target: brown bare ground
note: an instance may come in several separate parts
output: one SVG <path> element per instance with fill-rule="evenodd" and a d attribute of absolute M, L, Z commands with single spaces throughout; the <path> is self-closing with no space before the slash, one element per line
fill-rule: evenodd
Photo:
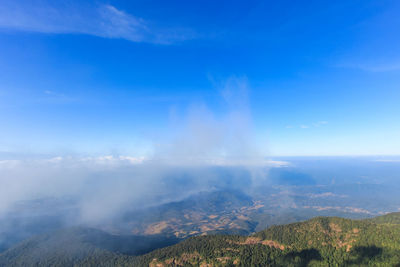
<path fill-rule="evenodd" d="M 338 225 L 334 223 L 330 223 L 329 225 L 331 229 L 332 230 L 338 233 L 341 232 L 342 232 L 342 230 L 339 225 Z"/>
<path fill-rule="evenodd" d="M 168 222 L 166 221 L 162 221 L 150 225 L 146 228 L 145 233 L 146 234 L 150 235 L 154 234 L 158 234 L 160 233 L 169 226 Z"/>
<path fill-rule="evenodd" d="M 270 240 L 261 240 L 260 238 L 256 237 L 249 237 L 243 242 L 239 244 L 243 244 L 247 245 L 254 244 L 260 244 L 265 245 L 271 247 L 277 248 L 283 250 L 285 249 L 285 246 L 281 244 L 276 241 Z"/>
<path fill-rule="evenodd" d="M 225 263 L 232 258 L 230 257 L 219 257 L 216 259 L 222 263 Z"/>

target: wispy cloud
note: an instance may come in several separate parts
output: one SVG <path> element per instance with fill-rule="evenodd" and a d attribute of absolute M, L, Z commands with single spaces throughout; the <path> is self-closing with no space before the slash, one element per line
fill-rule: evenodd
<path fill-rule="evenodd" d="M 354 63 L 340 64 L 336 65 L 336 67 L 341 68 L 355 69 L 368 72 L 377 72 L 375 73 L 383 72 L 387 72 L 396 71 L 400 70 L 400 62 L 389 62 L 385 63 L 376 63 L 372 64 L 362 63 Z"/>
<path fill-rule="evenodd" d="M 43 90 L 44 98 L 43 95 L 41 95 L 30 100 L 36 103 L 59 104 L 63 104 L 76 103 L 82 100 L 79 99 L 79 98 L 66 95 L 63 93 L 51 90 Z"/>
<path fill-rule="evenodd" d="M 47 95 L 51 96 L 64 97 L 66 96 L 63 94 L 58 93 L 50 90 L 46 90 L 43 92 Z"/>
<path fill-rule="evenodd" d="M 329 123 L 326 121 L 317 121 L 319 122 L 315 122 L 310 124 L 303 124 L 298 126 L 298 127 L 291 125 L 289 125 L 285 126 L 286 129 L 299 128 L 303 129 L 316 128 L 320 127 Z"/>
<path fill-rule="evenodd" d="M 379 162 L 389 162 L 400 163 L 400 159 L 377 159 L 372 161 Z"/>
<path fill-rule="evenodd" d="M 5 1 L 0 6 L 0 28 L 11 30 L 25 31 L 55 34 L 84 34 L 107 38 L 114 38 L 125 39 L 134 42 L 143 42 L 163 44 L 168 44 L 194 38 L 194 32 L 188 29 L 167 29 L 159 27 L 141 18 L 132 15 L 111 5 L 100 5 L 92 7 L 82 6 L 56 6 L 49 4 L 43 5 L 22 4 L 16 1 L 10 2 Z"/>
<path fill-rule="evenodd" d="M 327 124 L 329 123 L 326 121 L 319 121 L 317 122 L 316 122 L 312 124 L 314 128 L 315 127 L 319 127 Z"/>

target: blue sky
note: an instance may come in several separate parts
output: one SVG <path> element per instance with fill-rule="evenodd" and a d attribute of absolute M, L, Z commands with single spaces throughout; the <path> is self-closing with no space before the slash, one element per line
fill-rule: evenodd
<path fill-rule="evenodd" d="M 21 1 L 2 0 L 0 6 L 0 151 L 3 155 L 26 154 L 120 154 L 137 156 L 148 155 L 158 146 L 169 142 L 190 120 L 193 110 L 203 110 L 199 120 L 212 120 L 214 125 L 210 131 L 218 129 L 219 122 L 228 123 L 227 114 L 246 113 L 246 138 L 251 138 L 259 151 L 268 156 L 291 155 L 400 155 L 400 3 L 396 1 L 132 1 Z M 246 92 L 237 96 L 241 101 L 225 102 L 224 97 L 225 89 Z"/>

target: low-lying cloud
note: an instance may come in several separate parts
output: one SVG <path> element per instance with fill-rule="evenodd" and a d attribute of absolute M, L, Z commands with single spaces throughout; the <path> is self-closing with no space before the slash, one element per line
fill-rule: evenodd
<path fill-rule="evenodd" d="M 221 105 L 216 112 L 204 103 L 193 105 L 181 115 L 177 114 L 171 121 L 170 129 L 166 129 L 165 139 L 154 141 L 158 143 L 152 154 L 136 157 L 125 155 L 85 156 L 73 156 L 65 155 L 46 158 L 11 159 L 0 161 L 0 214 L 6 215 L 19 201 L 45 197 L 58 198 L 68 197 L 73 199 L 79 213 L 76 218 L 77 221 L 90 224 L 102 222 L 128 209 L 135 209 L 181 199 L 197 192 L 224 189 L 248 189 L 266 179 L 268 168 L 286 166 L 287 162 L 266 160 L 266 155 L 256 146 L 252 125 L 251 111 L 248 98 L 249 88 L 246 78 L 233 77 L 216 85 L 216 89 L 221 93 Z"/>

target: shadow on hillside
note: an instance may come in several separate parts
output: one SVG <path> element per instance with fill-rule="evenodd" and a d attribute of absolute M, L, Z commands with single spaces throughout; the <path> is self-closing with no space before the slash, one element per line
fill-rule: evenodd
<path fill-rule="evenodd" d="M 299 252 L 291 252 L 285 255 L 285 260 L 286 262 L 295 263 L 297 267 L 298 266 L 308 266 L 309 263 L 313 260 L 321 261 L 322 259 L 320 253 L 317 249 L 311 248 L 313 249 L 306 249 L 302 250 Z"/>
<path fill-rule="evenodd" d="M 356 247 L 351 251 L 350 256 L 350 260 L 346 261 L 346 265 L 350 265 L 352 264 L 357 265 L 369 263 L 373 259 L 382 255 L 383 249 L 379 247 L 373 245 L 371 246 L 360 246 Z"/>
<path fill-rule="evenodd" d="M 129 236 L 131 235 L 122 236 L 112 235 L 106 234 L 106 235 L 91 237 L 86 239 L 86 242 L 90 243 L 98 248 L 122 254 L 136 256 L 145 254 L 157 249 L 173 245 L 182 240 L 174 237 L 157 236 L 159 235 L 151 236 Z"/>

